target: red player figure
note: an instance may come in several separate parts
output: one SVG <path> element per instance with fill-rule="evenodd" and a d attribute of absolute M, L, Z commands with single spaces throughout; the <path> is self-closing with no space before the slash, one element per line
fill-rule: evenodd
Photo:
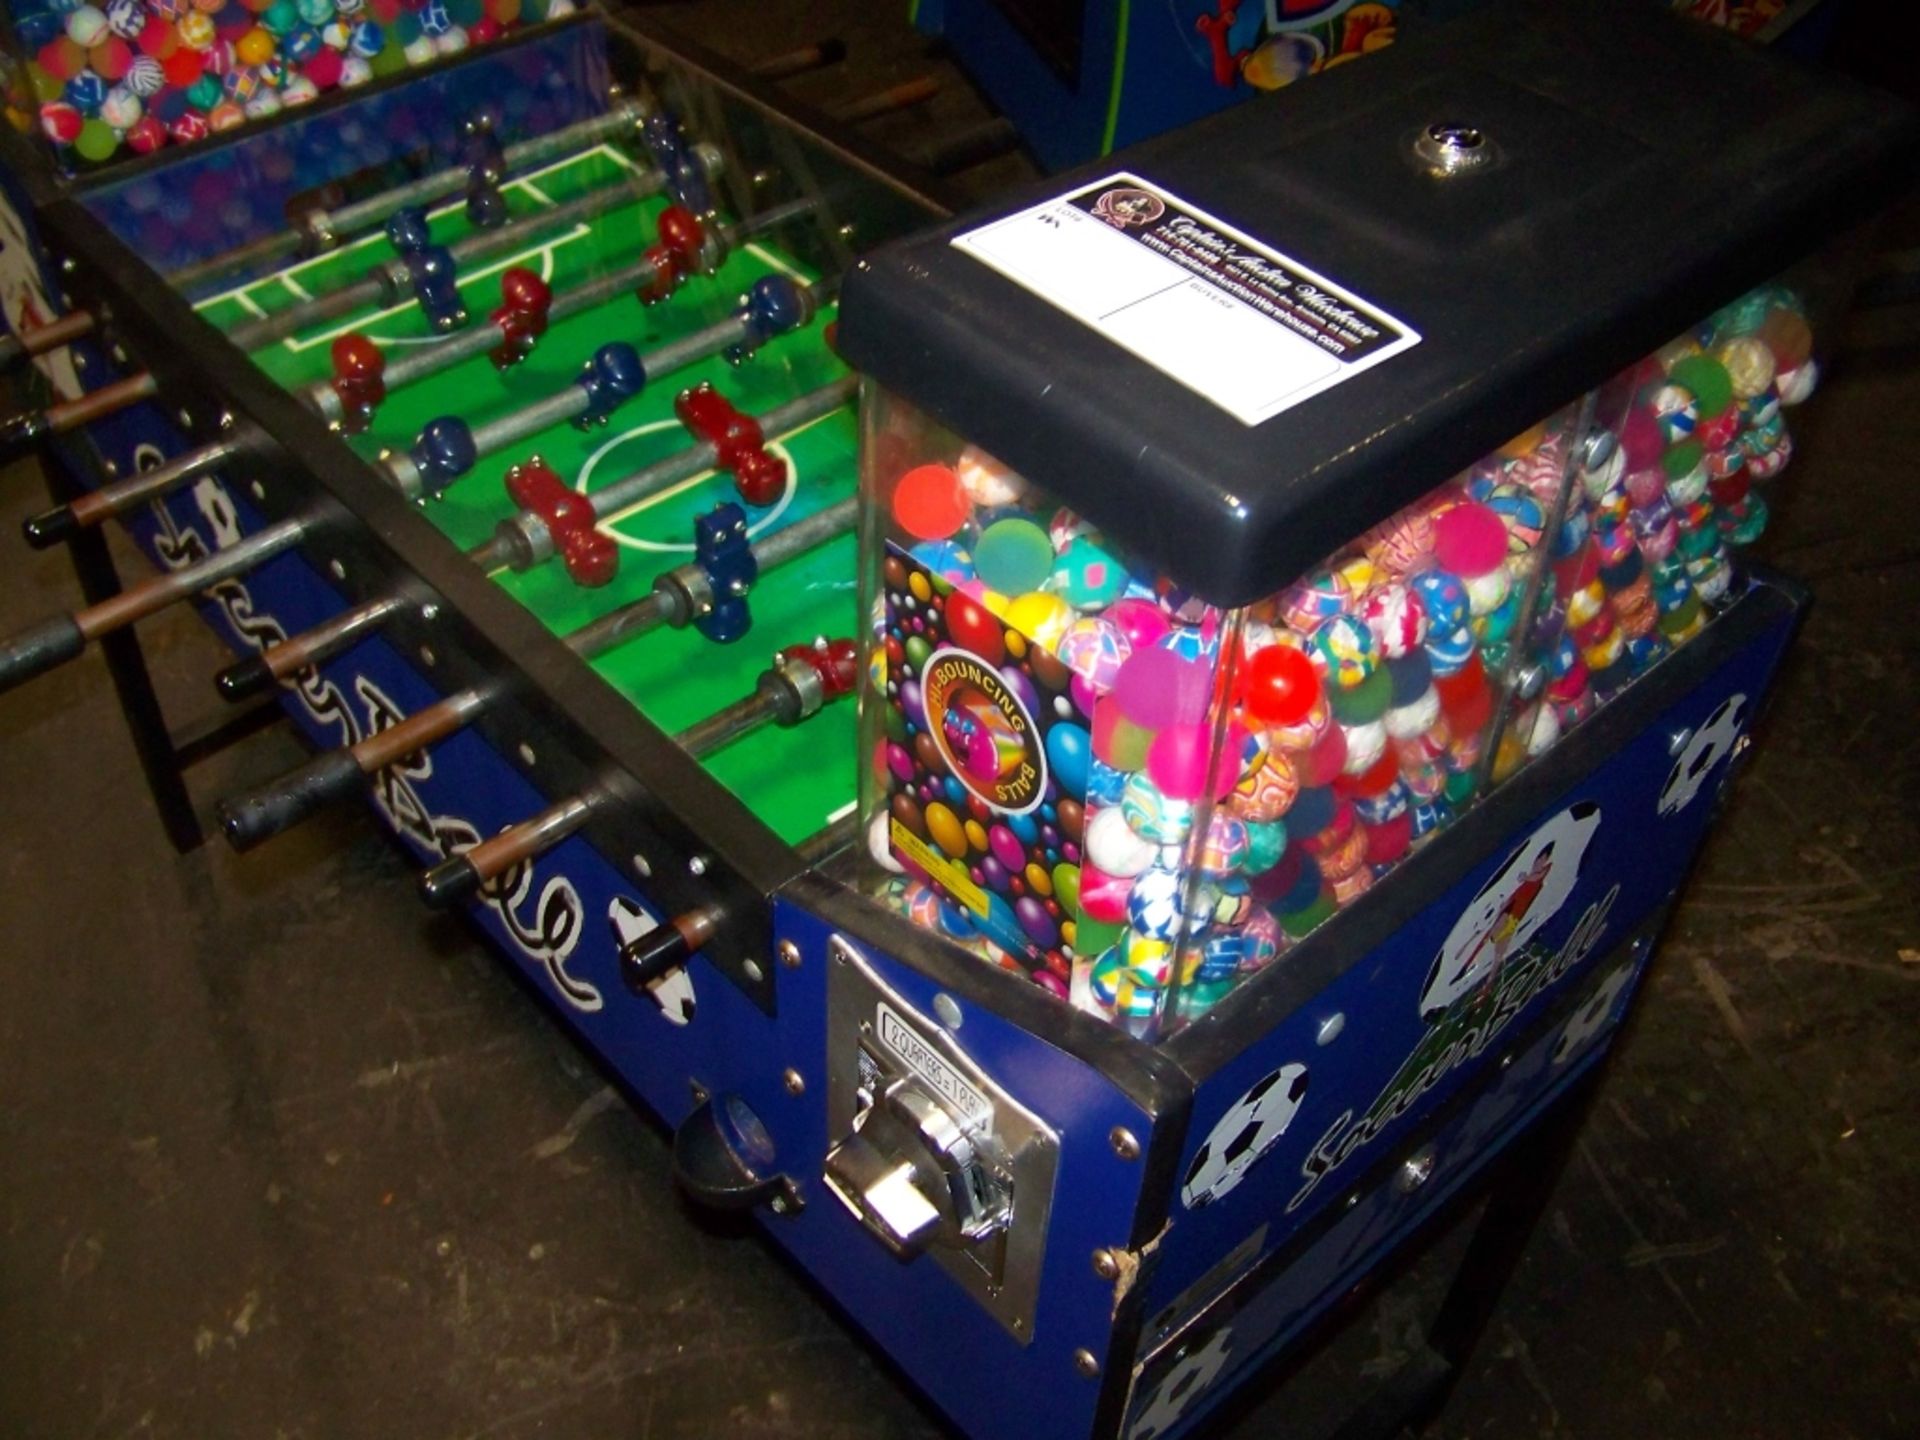
<path fill-rule="evenodd" d="M 592 588 L 608 583 L 618 570 L 618 547 L 615 541 L 598 530 L 591 500 L 568 487 L 558 474 L 537 456 L 509 468 L 503 479 L 507 493 L 516 504 L 543 520 L 570 577 L 582 587 Z"/>
<path fill-rule="evenodd" d="M 670 297 L 687 276 L 701 269 L 706 236 L 702 222 L 691 212 L 678 204 L 666 208 L 659 217 L 657 231 L 660 243 L 648 248 L 644 257 L 652 266 L 652 277 L 638 289 L 639 298 L 646 304 L 658 303 Z"/>
<path fill-rule="evenodd" d="M 1550 842 L 1541 852 L 1503 907 L 1491 927 L 1473 953 L 1463 973 L 1471 973 L 1481 962 L 1482 951 L 1491 948 L 1492 962 L 1482 983 L 1483 988 L 1491 985 L 1500 973 L 1512 943 L 1542 891 L 1552 867 L 1553 846 Z"/>
<path fill-rule="evenodd" d="M 502 343 L 489 355 L 496 369 L 505 370 L 521 362 L 531 354 L 538 340 L 546 331 L 553 297 L 550 287 L 534 271 L 517 266 L 504 271 L 501 282 L 501 304 L 489 318 L 502 332 Z"/>
<path fill-rule="evenodd" d="M 333 369 L 332 388 L 341 408 L 340 428 L 347 433 L 358 433 L 366 429 L 386 395 L 384 380 L 385 356 L 376 343 L 355 331 L 333 341 L 330 352 Z"/>
<path fill-rule="evenodd" d="M 770 506 L 782 494 L 788 473 L 784 461 L 767 451 L 758 421 L 741 412 L 708 382 L 682 392 L 675 398 L 675 414 L 695 439 L 713 443 L 716 453 L 715 466 L 732 474 L 738 494 L 745 503 L 758 507 Z"/>
<path fill-rule="evenodd" d="M 1208 43 L 1211 54 L 1214 82 L 1224 88 L 1232 88 L 1238 77 L 1238 57 L 1233 54 L 1229 40 L 1229 33 L 1235 25 L 1241 0 L 1219 0 L 1219 11 L 1213 15 L 1199 15 L 1195 21 L 1195 29 Z"/>
<path fill-rule="evenodd" d="M 799 644 L 780 650 L 775 663 L 782 668 L 797 664 L 805 665 L 815 673 L 822 687 L 822 703 L 850 694 L 858 680 L 858 645 L 850 639 L 839 639 L 830 642 L 822 639 L 810 644 Z"/>

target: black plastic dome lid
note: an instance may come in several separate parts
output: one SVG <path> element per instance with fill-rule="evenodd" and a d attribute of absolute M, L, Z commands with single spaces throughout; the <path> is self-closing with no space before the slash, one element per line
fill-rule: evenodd
<path fill-rule="evenodd" d="M 1916 115 L 1891 97 L 1785 60 L 1647 0 L 1558 0 L 1496 6 L 1029 190 L 991 209 L 878 251 L 855 266 L 843 289 L 838 346 L 855 366 L 1058 496 L 1129 550 L 1218 605 L 1243 605 L 1275 590 L 1377 521 L 1897 198 L 1916 174 Z"/>

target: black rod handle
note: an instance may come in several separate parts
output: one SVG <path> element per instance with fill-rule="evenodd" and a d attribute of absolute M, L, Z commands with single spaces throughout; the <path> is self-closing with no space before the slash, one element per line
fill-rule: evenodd
<path fill-rule="evenodd" d="M 29 546 L 38 550 L 44 550 L 71 539 L 81 529 L 72 509 L 63 504 L 26 519 L 22 524 L 22 533 Z"/>
<path fill-rule="evenodd" d="M 222 801 L 217 809 L 223 833 L 234 850 L 243 852 L 287 830 L 332 802 L 346 798 L 364 788 L 365 776 L 351 748 L 330 750 L 262 789 Z"/>
<path fill-rule="evenodd" d="M 484 877 L 465 853 L 452 856 L 423 872 L 419 880 L 420 896 L 428 906 L 435 909 L 447 909 L 472 897 L 484 883 Z"/>
<path fill-rule="evenodd" d="M 0 642 L 0 694 L 79 656 L 85 649 L 87 637 L 72 614 L 63 614 L 42 622 Z"/>
<path fill-rule="evenodd" d="M 0 419 L 0 464 L 9 464 L 31 454 L 40 444 L 54 433 L 54 425 L 45 411 L 25 411 Z"/>
<path fill-rule="evenodd" d="M 262 653 L 257 652 L 240 658 L 218 672 L 215 677 L 216 689 L 223 699 L 235 703 L 261 695 L 271 689 L 275 682 L 273 671 Z"/>

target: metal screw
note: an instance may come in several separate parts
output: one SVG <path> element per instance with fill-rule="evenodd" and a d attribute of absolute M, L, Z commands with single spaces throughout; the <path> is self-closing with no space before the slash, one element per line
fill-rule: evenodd
<path fill-rule="evenodd" d="M 797 944 L 790 939 L 782 939 L 777 943 L 776 951 L 781 964 L 790 969 L 799 968 L 802 962 L 802 954 Z"/>
<path fill-rule="evenodd" d="M 1670 756 L 1678 756 L 1684 751 L 1693 738 L 1693 730 L 1687 727 L 1683 727 L 1671 733 L 1669 737 L 1668 750 Z"/>
<path fill-rule="evenodd" d="M 637 853 L 632 856 L 631 864 L 634 870 L 642 880 L 650 878 L 652 872 L 650 864 L 643 855 Z"/>
<path fill-rule="evenodd" d="M 764 978 L 764 972 L 757 962 L 749 958 L 742 962 L 742 971 L 752 983 L 760 983 Z"/>
<path fill-rule="evenodd" d="M 329 572 L 336 580 L 344 581 L 346 573 L 344 564 L 337 558 L 330 561 L 328 566 Z"/>
<path fill-rule="evenodd" d="M 774 1196 L 770 1202 L 770 1207 L 776 1214 L 782 1214 L 786 1213 L 787 1207 L 787 1203 L 784 1197 L 780 1196 Z"/>
<path fill-rule="evenodd" d="M 1092 1257 L 1092 1269 L 1099 1278 L 1110 1281 L 1116 1278 L 1120 1272 L 1119 1262 L 1110 1249 L 1102 1248 L 1094 1250 Z"/>
<path fill-rule="evenodd" d="M 932 1005 L 936 1017 L 943 1026 L 950 1030 L 958 1030 L 964 1022 L 964 1015 L 958 1003 L 948 994 L 941 992 L 935 996 Z"/>
<path fill-rule="evenodd" d="M 518 747 L 517 754 L 524 764 L 531 768 L 537 764 L 536 753 L 528 743 L 522 742 Z"/>
<path fill-rule="evenodd" d="M 1395 1186 L 1403 1194 L 1410 1193 L 1424 1186 L 1432 1177 L 1436 1162 L 1435 1152 L 1429 1147 L 1410 1157 L 1403 1163 L 1395 1178 Z"/>
<path fill-rule="evenodd" d="M 256 479 L 250 483 L 250 491 L 257 500 L 265 502 L 266 494 L 266 488 L 263 482 Z"/>
<path fill-rule="evenodd" d="M 687 866 L 689 873 L 697 877 L 702 876 L 706 873 L 708 866 L 707 858 L 703 855 L 696 854 L 688 859 Z"/>
<path fill-rule="evenodd" d="M 109 479 L 117 478 L 120 472 L 117 464 L 112 459 L 103 459 L 101 466 L 104 475 Z"/>
<path fill-rule="evenodd" d="M 191 430 L 195 424 L 190 410 L 183 408 L 176 412 L 176 418 L 181 428 Z"/>
<path fill-rule="evenodd" d="M 222 409 L 217 421 L 219 429 L 223 432 L 231 432 L 237 424 L 237 418 L 232 411 Z"/>
<path fill-rule="evenodd" d="M 424 622 L 431 622 L 435 620 L 440 612 L 440 608 L 437 602 L 429 601 L 421 605 L 419 611 L 420 619 Z"/>
<path fill-rule="evenodd" d="M 789 1067 L 783 1073 L 783 1083 L 788 1093 L 796 1097 L 804 1094 L 806 1087 L 805 1079 L 796 1069 Z"/>
<path fill-rule="evenodd" d="M 1414 143 L 1414 153 L 1435 177 L 1444 178 L 1482 167 L 1493 158 L 1493 148 L 1484 132 L 1477 127 L 1456 121 L 1431 124 Z"/>
<path fill-rule="evenodd" d="M 71 257 L 64 257 L 60 262 L 60 268 L 63 274 L 72 274 L 76 272 L 78 267 L 76 261 Z"/>
<path fill-rule="evenodd" d="M 1090 1379 L 1097 1378 L 1100 1373 L 1100 1365 L 1097 1357 L 1089 1349 L 1081 1348 L 1074 1352 L 1073 1363 L 1076 1370 L 1082 1377 Z"/>
<path fill-rule="evenodd" d="M 1116 1126 L 1110 1131 L 1109 1142 L 1115 1154 L 1124 1161 L 1133 1161 L 1139 1159 L 1140 1147 L 1138 1140 L 1127 1128 Z"/>
<path fill-rule="evenodd" d="M 1321 1020 L 1316 1032 L 1316 1043 L 1323 1047 L 1332 1043 L 1343 1031 L 1346 1022 L 1344 1012 L 1337 1012 Z"/>

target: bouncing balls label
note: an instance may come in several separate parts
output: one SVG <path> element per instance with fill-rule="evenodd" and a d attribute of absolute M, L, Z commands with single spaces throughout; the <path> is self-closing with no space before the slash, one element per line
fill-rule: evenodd
<path fill-rule="evenodd" d="M 885 730 L 876 759 L 886 778 L 891 853 L 912 873 L 923 876 L 967 913 L 965 926 L 1026 966 L 1068 977 L 1082 919 L 1077 897 L 1084 833 L 1089 722 L 1073 696 L 1073 673 L 1048 648 L 896 547 L 890 547 L 884 578 Z"/>
<path fill-rule="evenodd" d="M 1120 172 L 1058 198 L 954 237 L 952 244 L 1095 330 L 1249 425 L 1262 423 L 1420 342 L 1417 331 L 1298 261 L 1139 177 Z"/>
<path fill-rule="evenodd" d="M 996 671 L 966 651 L 948 648 L 934 652 L 923 668 L 921 686 L 931 735 L 949 770 L 966 788 L 996 810 L 1010 814 L 1027 814 L 1040 805 L 1046 782 L 1046 764 L 1033 719 Z"/>

